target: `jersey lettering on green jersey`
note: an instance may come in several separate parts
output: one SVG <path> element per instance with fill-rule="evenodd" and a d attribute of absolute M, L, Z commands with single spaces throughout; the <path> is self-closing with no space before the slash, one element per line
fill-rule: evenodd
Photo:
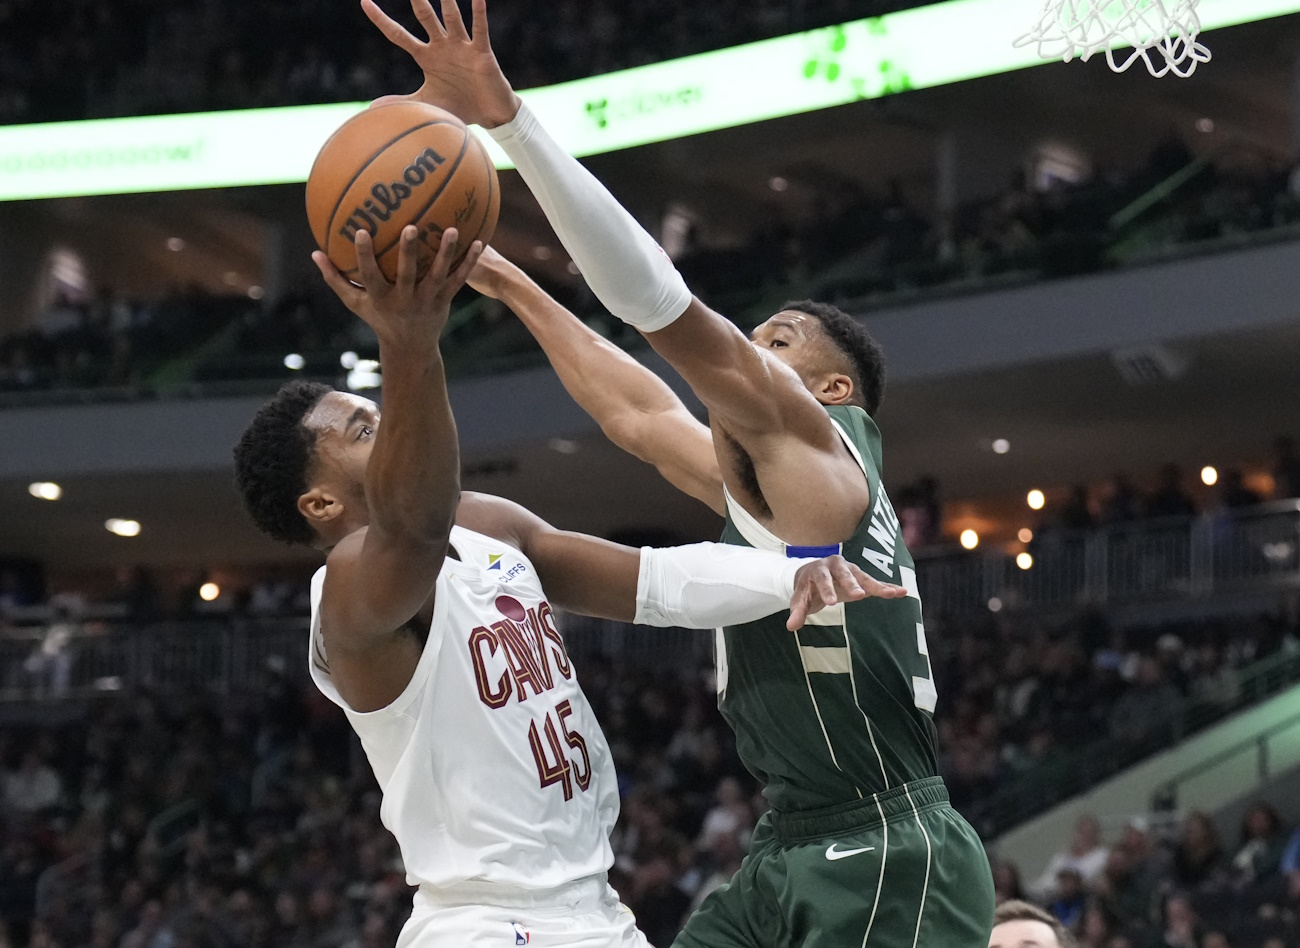
<path fill-rule="evenodd" d="M 764 793 L 777 810 L 813 809 L 853 801 L 936 773 L 933 713 L 937 700 L 926 642 L 914 564 L 901 535 L 901 524 L 880 481 L 881 443 L 878 429 L 864 410 L 836 405 L 826 409 L 868 481 L 872 502 L 855 532 L 839 548 L 846 557 L 872 574 L 906 587 L 908 596 L 897 600 L 872 599 L 839 605 L 814 615 L 798 634 L 787 631 L 785 613 L 718 632 L 717 649 L 718 706 L 737 734 L 737 750 L 746 765 L 765 785 Z M 800 548 L 789 548 L 729 497 L 722 541 L 796 555 Z"/>

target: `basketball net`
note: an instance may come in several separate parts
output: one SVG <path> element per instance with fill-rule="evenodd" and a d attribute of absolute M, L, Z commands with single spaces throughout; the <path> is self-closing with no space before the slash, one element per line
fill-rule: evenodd
<path fill-rule="evenodd" d="M 1033 44 L 1044 60 L 1061 59 L 1068 62 L 1077 57 L 1086 62 L 1094 53 L 1104 50 L 1110 69 L 1122 73 L 1140 58 L 1154 77 L 1161 77 L 1169 73 L 1185 78 L 1193 74 L 1198 64 L 1211 61 L 1210 51 L 1197 40 L 1200 27 L 1196 0 L 1046 0 L 1035 28 L 1015 41 L 1017 48 Z M 1116 56 L 1116 50 L 1132 46 L 1132 51 Z"/>

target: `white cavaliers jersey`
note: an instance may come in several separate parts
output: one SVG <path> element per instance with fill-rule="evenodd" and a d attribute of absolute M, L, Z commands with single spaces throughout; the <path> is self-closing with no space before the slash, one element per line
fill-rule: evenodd
<path fill-rule="evenodd" d="M 320 602 L 326 569 L 321 567 L 312 580 L 311 675 L 318 688 L 345 711 L 362 744 L 382 791 L 381 819 L 399 843 L 409 883 L 443 889 L 467 882 L 499 884 L 515 888 L 547 889 L 606 872 L 614 860 L 608 838 L 619 811 L 616 778 L 607 742 L 580 687 L 535 569 L 520 551 L 489 537 L 454 526 L 450 541 L 460 560 L 448 556 L 437 580 L 434 612 L 428 639 L 409 686 L 389 707 L 369 714 L 351 711 L 332 683 L 320 625 Z"/>

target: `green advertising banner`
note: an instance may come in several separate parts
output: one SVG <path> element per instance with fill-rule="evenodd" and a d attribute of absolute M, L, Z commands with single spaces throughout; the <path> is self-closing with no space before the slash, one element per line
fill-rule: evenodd
<path fill-rule="evenodd" d="M 1030 26 L 1041 0 L 949 0 L 938 4 L 527 91 L 521 93 L 555 137 L 577 157 L 593 155 L 1042 64 L 1033 48 L 1014 48 L 1012 40 Z M 366 106 L 364 102 L 0 127 L 0 200 L 12 200 L 304 182 L 319 146 L 347 118 Z M 1200 0 L 1200 16 L 1205 30 L 1300 12 L 1300 0 Z M 501 169 L 510 166 L 494 143 L 482 136 Z"/>

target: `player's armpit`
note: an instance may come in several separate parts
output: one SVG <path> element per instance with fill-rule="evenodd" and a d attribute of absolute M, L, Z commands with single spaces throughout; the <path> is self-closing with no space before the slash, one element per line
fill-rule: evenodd
<path fill-rule="evenodd" d="M 437 579 L 447 552 L 447 543 L 419 543 L 406 538 L 390 538 L 368 527 L 346 537 L 329 553 L 320 609 L 321 629 L 335 685 L 353 710 L 364 712 L 385 708 L 399 697 L 409 684 L 422 652 L 420 642 L 403 628 L 414 619 L 427 623 Z"/>
<path fill-rule="evenodd" d="M 720 418 L 737 438 L 744 439 L 749 435 L 784 434 L 826 449 L 837 445 L 837 436 L 824 409 L 793 370 L 775 358 L 764 355 L 736 325 L 695 298 L 681 317 L 665 328 L 645 335 L 650 344 L 680 373 L 713 416 Z"/>

